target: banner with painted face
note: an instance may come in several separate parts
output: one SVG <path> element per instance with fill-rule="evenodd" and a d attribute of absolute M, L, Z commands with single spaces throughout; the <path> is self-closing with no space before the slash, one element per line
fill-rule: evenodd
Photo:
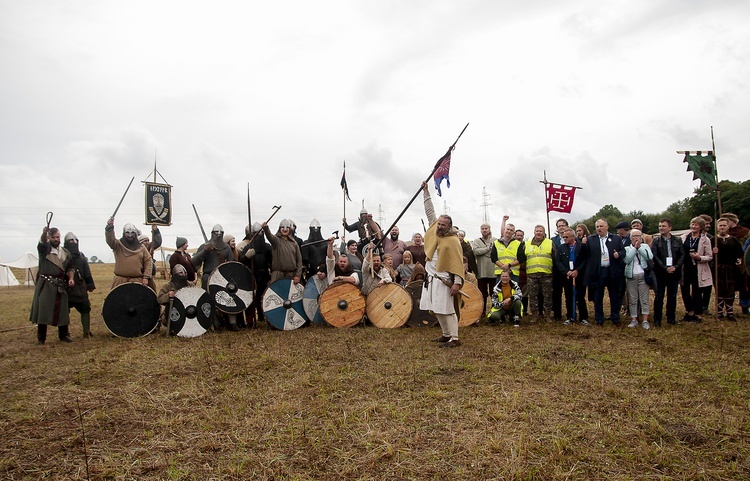
<path fill-rule="evenodd" d="M 145 224 L 152 225 L 151 224 L 168 226 L 171 225 L 172 210 L 171 185 L 154 183 L 148 182 L 144 182 L 145 186 Z"/>

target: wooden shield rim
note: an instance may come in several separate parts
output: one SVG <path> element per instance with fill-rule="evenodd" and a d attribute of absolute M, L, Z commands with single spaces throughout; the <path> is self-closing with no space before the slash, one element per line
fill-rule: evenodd
<path fill-rule="evenodd" d="M 469 295 L 471 298 L 466 298 L 462 296 L 464 302 L 463 306 L 460 310 L 461 314 L 459 321 L 459 327 L 464 327 L 469 326 L 479 321 L 484 311 L 484 299 L 481 293 L 477 287 L 470 283 L 465 283 L 462 287 L 462 291 Z M 469 317 L 468 313 L 472 313 L 473 314 Z M 475 315 L 473 312 L 475 310 Z"/>
<path fill-rule="evenodd" d="M 379 328 L 395 328 L 403 326 L 408 320 L 413 307 L 413 300 L 410 294 L 402 287 L 398 284 L 394 283 L 389 283 L 377 287 L 370 292 L 366 299 L 366 311 L 368 318 L 372 324 Z M 392 306 L 391 309 L 386 309 L 383 302 L 391 302 Z"/>
<path fill-rule="evenodd" d="M 319 301 L 319 307 L 322 317 L 329 325 L 340 328 L 348 328 L 359 324 L 364 316 L 366 308 L 366 300 L 357 286 L 347 282 L 335 282 L 327 287 L 320 296 Z M 346 311 L 341 311 L 337 306 L 339 300 L 347 300 L 349 306 Z"/>

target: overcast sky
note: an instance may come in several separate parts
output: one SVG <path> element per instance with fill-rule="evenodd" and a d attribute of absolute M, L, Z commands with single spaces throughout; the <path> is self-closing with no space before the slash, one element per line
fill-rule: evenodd
<path fill-rule="evenodd" d="M 54 212 L 53 226 L 78 234 L 83 252 L 111 261 L 102 230 L 132 176 L 136 179 L 115 220 L 117 235 L 125 223 L 144 224 L 144 180 L 151 180 L 155 158 L 159 172 L 173 187 L 173 226 L 162 229 L 165 246 L 173 247 L 178 234 L 196 247 L 203 241 L 191 207 L 194 203 L 207 230 L 217 222 L 240 239 L 247 221 L 246 198 L 249 182 L 255 222 L 269 217 L 273 205 L 283 205 L 272 226 L 284 217 L 294 219 L 304 240 L 313 217 L 322 223 L 324 236 L 339 228 L 344 206 L 339 182 L 345 160 L 352 203 L 346 203 L 347 219 L 355 220 L 363 198 L 367 209 L 390 225 L 467 122 L 469 126 L 453 154 L 450 189 L 434 199 L 437 212 L 447 210 L 471 238 L 478 237 L 483 215 L 483 188 L 490 195 L 488 211 L 496 235 L 504 213 L 529 233 L 537 223 L 546 224 L 543 171 L 550 181 L 580 186 L 570 221 L 588 217 L 608 203 L 628 211 L 660 212 L 673 202 L 691 195 L 696 185 L 676 149 L 711 149 L 710 126 L 714 126 L 720 178 L 741 182 L 749 177 L 750 77 L 750 1 L 556 1 L 512 2 L 499 0 L 425 1 L 67 1 L 0 0 L 0 257 L 7 261 L 34 250 L 48 211 Z M 421 229 L 423 206 L 418 200 L 399 223 L 402 239 Z"/>

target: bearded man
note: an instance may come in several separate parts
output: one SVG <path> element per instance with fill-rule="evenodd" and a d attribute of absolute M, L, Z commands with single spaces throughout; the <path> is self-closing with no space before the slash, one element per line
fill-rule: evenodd
<path fill-rule="evenodd" d="M 224 240 L 224 230 L 221 225 L 217 224 L 212 228 L 211 237 L 208 242 L 199 247 L 195 255 L 192 260 L 196 271 L 200 270 L 202 265 L 203 269 L 201 280 L 201 286 L 204 290 L 208 290 L 207 286 L 210 276 L 217 267 L 222 264 L 234 260 L 232 249 Z"/>
<path fill-rule="evenodd" d="M 389 272 L 382 263 L 381 257 L 377 249 L 375 248 L 373 243 L 370 243 L 367 255 L 362 264 L 362 281 L 361 292 L 365 297 L 377 287 L 394 281 Z"/>
<path fill-rule="evenodd" d="M 47 325 L 58 326 L 58 338 L 63 342 L 72 342 L 69 333 L 69 313 L 67 289 L 74 285 L 73 275 L 74 271 L 71 255 L 65 248 L 60 246 L 60 231 L 56 228 L 49 228 L 45 226 L 37 247 L 39 260 L 38 271 L 30 316 L 30 321 L 37 325 L 37 334 L 38 344 L 42 345 L 46 342 Z"/>
<path fill-rule="evenodd" d="M 385 237 L 382 242 L 383 253 L 392 255 L 393 261 L 393 269 L 397 269 L 401 265 L 403 258 L 403 254 L 407 247 L 404 241 L 400 240 L 399 237 L 400 232 L 398 227 L 394 226 L 391 230 L 388 237 Z"/>
<path fill-rule="evenodd" d="M 74 285 L 68 290 L 68 301 L 69 309 L 75 308 L 80 313 L 83 332 L 83 337 L 87 338 L 91 337 L 90 324 L 90 316 L 91 306 L 88 293 L 94 291 L 96 288 L 86 256 L 79 249 L 79 241 L 73 232 L 67 232 L 64 238 L 64 246 L 71 255 L 71 260 L 74 270 Z"/>
<path fill-rule="evenodd" d="M 459 293 L 464 281 L 463 256 L 461 245 L 450 216 L 444 214 L 436 218 L 427 183 L 423 181 L 424 203 L 425 213 L 430 224 L 425 234 L 426 276 L 424 281 L 420 303 L 420 309 L 433 312 L 437 318 L 442 330 L 442 336 L 435 340 L 442 347 L 454 348 L 460 345 L 458 333 L 459 307 Z"/>
<path fill-rule="evenodd" d="M 349 263 L 349 259 L 347 255 L 343 253 L 337 253 L 334 256 L 334 250 L 333 246 L 335 238 L 331 237 L 327 241 L 326 250 L 325 270 L 320 270 L 314 275 L 308 278 L 308 282 L 315 282 L 318 292 L 323 292 L 324 289 L 335 282 L 348 282 L 359 286 L 359 276 Z"/>
<path fill-rule="evenodd" d="M 299 246 L 292 233 L 292 222 L 288 219 L 284 219 L 279 223 L 279 228 L 276 234 L 272 234 L 266 222 L 262 224 L 263 230 L 271 245 L 272 250 L 271 273 L 270 284 L 280 279 L 288 278 L 292 280 L 294 284 L 300 284 L 303 268 L 301 252 Z"/>
<path fill-rule="evenodd" d="M 114 218 L 110 217 L 105 228 L 105 240 L 112 250 L 115 258 L 114 276 L 111 288 L 130 282 L 138 282 L 147 287 L 152 276 L 152 259 L 146 248 L 138 240 L 138 229 L 131 223 L 127 223 L 123 228 L 123 235 L 119 240 L 115 238 L 114 229 Z"/>

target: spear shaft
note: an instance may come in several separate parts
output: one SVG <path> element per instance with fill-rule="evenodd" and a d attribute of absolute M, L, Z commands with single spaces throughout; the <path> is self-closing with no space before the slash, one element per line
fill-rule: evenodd
<path fill-rule="evenodd" d="M 419 194 L 423 190 L 420 183 L 420 187 L 416 192 L 406 206 L 397 217 L 389 228 L 384 232 L 390 232 L 395 226 L 415 200 Z M 430 173 L 425 180 L 425 183 L 428 182 L 441 165 L 442 161 L 445 158 L 445 154 L 438 161 Z M 447 151 L 446 155 L 452 151 L 460 138 L 468 127 L 469 123 L 468 122 L 457 138 Z M 383 238 L 375 240 L 375 248 L 379 245 Z"/>

